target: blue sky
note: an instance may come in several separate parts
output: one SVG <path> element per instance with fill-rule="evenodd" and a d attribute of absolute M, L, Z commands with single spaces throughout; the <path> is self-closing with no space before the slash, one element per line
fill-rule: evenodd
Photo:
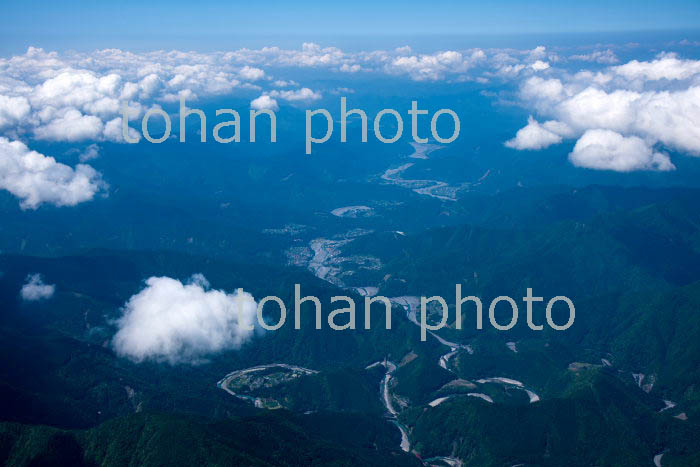
<path fill-rule="evenodd" d="M 128 0 L 119 2 L 31 1 L 5 3 L 0 21 L 0 37 L 7 48 L 18 50 L 32 44 L 44 46 L 53 44 L 52 49 L 115 46 L 163 47 L 169 43 L 194 47 L 222 38 L 252 41 L 256 38 L 267 38 L 278 43 L 282 37 L 355 36 L 398 35 L 409 36 L 430 34 L 503 35 L 538 33 L 635 31 L 646 30 L 700 30 L 700 2 L 693 0 L 662 1 L 656 0 L 581 1 L 507 0 L 490 2 L 482 1 L 420 1 L 384 2 L 357 0 L 352 2 L 304 1 L 227 2 L 157 1 L 147 3 Z"/>

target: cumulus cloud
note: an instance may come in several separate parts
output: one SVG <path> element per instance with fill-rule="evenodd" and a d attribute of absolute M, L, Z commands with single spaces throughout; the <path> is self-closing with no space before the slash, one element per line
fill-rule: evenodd
<path fill-rule="evenodd" d="M 272 84 L 276 87 L 282 88 L 290 86 L 296 86 L 299 84 L 298 83 L 292 80 L 275 80 Z"/>
<path fill-rule="evenodd" d="M 112 105 L 113 110 L 118 110 L 118 101 L 109 97 L 115 97 L 122 78 L 117 74 L 111 73 L 103 76 L 99 76 L 92 72 L 81 70 L 61 71 L 57 76 L 48 79 L 34 88 L 30 98 L 33 105 L 59 107 L 79 107 L 94 106 L 96 110 L 102 107 L 108 107 Z"/>
<path fill-rule="evenodd" d="M 528 50 L 528 55 L 531 60 L 538 61 L 536 60 L 541 60 L 547 57 L 547 51 L 545 46 L 537 46 L 537 47 L 529 51 Z"/>
<path fill-rule="evenodd" d="M 39 126 L 34 130 L 34 134 L 37 139 L 57 141 L 71 141 L 93 140 L 101 138 L 103 130 L 103 123 L 99 118 L 93 115 L 84 115 L 76 109 L 69 108 L 57 115 L 52 115 L 50 120 L 47 124 Z"/>
<path fill-rule="evenodd" d="M 627 63 L 613 68 L 613 72 L 624 77 L 629 80 L 641 79 L 648 80 L 684 80 L 700 74 L 700 61 L 694 60 L 682 60 L 671 54 L 664 54 L 658 59 L 648 62 L 634 60 Z"/>
<path fill-rule="evenodd" d="M 27 99 L 27 98 L 21 96 L 15 97 L 5 96 L 0 94 L 0 129 L 20 122 L 29 115 L 31 108 Z"/>
<path fill-rule="evenodd" d="M 555 78 L 530 77 L 523 82 L 520 92 L 523 105 L 530 107 L 540 115 L 569 129 L 568 133 L 556 130 L 551 122 L 547 129 L 532 120 L 506 144 L 517 149 L 534 149 L 554 144 L 565 138 L 587 136 L 572 154 L 571 160 L 583 167 L 623 171 L 638 170 L 670 170 L 674 168 L 667 155 L 652 148 L 661 146 L 700 157 L 700 61 L 680 59 L 673 55 L 663 54 L 656 59 L 648 62 L 633 61 L 596 72 L 582 71 L 572 75 L 564 73 Z M 637 156 L 630 156 L 631 150 L 638 151 Z"/>
<path fill-rule="evenodd" d="M 51 298 L 55 292 L 55 285 L 50 285 L 44 283 L 40 274 L 36 273 L 37 274 L 31 274 L 27 277 L 26 282 L 21 289 L 20 294 L 23 300 L 28 301 L 37 301 Z"/>
<path fill-rule="evenodd" d="M 167 277 L 152 277 L 146 280 L 146 287 L 128 300 L 123 309 L 123 316 L 117 320 L 118 331 L 113 338 L 112 345 L 118 354 L 138 362 L 149 360 L 174 364 L 196 364 L 205 362 L 207 357 L 225 350 L 238 349 L 247 341 L 253 337 L 257 306 L 252 296 L 240 289 L 231 295 L 221 290 L 212 290 L 203 275 L 197 273 L 186 283 Z"/>
<path fill-rule="evenodd" d="M 132 101 L 132 107 L 138 108 L 136 117 L 152 104 L 162 102 L 176 102 L 181 94 L 191 98 L 227 94 L 238 87 L 253 86 L 239 80 L 254 81 L 265 77 L 265 71 L 256 67 L 225 63 L 221 54 L 205 54 L 161 51 L 137 54 L 114 49 L 101 50 L 86 54 L 71 52 L 60 54 L 30 47 L 26 54 L 0 60 L 0 130 L 10 131 L 14 135 L 31 135 L 38 139 L 53 141 L 122 141 L 120 132 L 115 131 L 115 120 L 120 117 L 120 103 L 135 100 L 142 101 L 143 107 Z"/>
<path fill-rule="evenodd" d="M 133 111 L 132 120 L 141 117 L 150 106 L 166 103 L 177 103 L 182 95 L 190 101 L 254 90 L 273 99 L 300 102 L 316 100 L 321 97 L 321 90 L 313 90 L 285 77 L 272 77 L 269 72 L 286 73 L 291 69 L 308 68 L 324 70 L 330 73 L 383 73 L 418 81 L 458 81 L 473 80 L 484 83 L 492 75 L 508 79 L 525 74 L 532 74 L 548 70 L 557 57 L 543 47 L 524 51 L 496 51 L 492 56 L 480 49 L 451 50 L 419 54 L 404 46 L 397 49 L 347 52 L 336 47 L 326 47 L 313 43 L 304 43 L 300 49 L 286 49 L 270 47 L 206 53 L 174 51 L 158 51 L 137 53 L 116 49 L 98 50 L 84 53 L 71 51 L 59 53 L 30 47 L 25 54 L 0 59 L 0 134 L 15 139 L 30 137 L 48 141 L 89 142 L 109 141 L 122 142 L 120 120 L 121 103 L 126 102 Z M 469 75 L 474 69 L 483 69 L 485 76 Z"/>
<path fill-rule="evenodd" d="M 341 66 L 339 70 L 342 72 L 350 73 L 354 73 L 358 72 L 362 70 L 362 66 L 358 64 L 356 64 L 350 65 L 346 63 Z"/>
<path fill-rule="evenodd" d="M 537 60 L 529 66 L 536 71 L 542 71 L 550 68 L 550 64 L 547 62 L 541 60 Z"/>
<path fill-rule="evenodd" d="M 602 170 L 611 170 L 621 172 L 640 170 L 668 171 L 676 169 L 667 155 L 655 151 L 643 140 L 635 135 L 627 137 L 610 130 L 587 130 L 579 139 L 569 157 L 573 164 L 580 167 Z"/>
<path fill-rule="evenodd" d="M 243 80 L 254 81 L 261 79 L 265 76 L 264 70 L 254 67 L 249 66 L 245 65 L 239 72 L 239 74 Z"/>
<path fill-rule="evenodd" d="M 277 101 L 268 95 L 262 95 L 257 98 L 251 101 L 250 106 L 252 109 L 259 110 L 268 110 L 277 111 L 279 108 Z"/>
<path fill-rule="evenodd" d="M 277 87 L 299 87 L 297 82 L 287 79 L 273 79 L 266 70 L 267 66 L 283 71 L 289 68 L 321 68 L 336 72 L 353 72 L 383 69 L 390 53 L 381 51 L 348 53 L 337 48 L 305 43 L 300 50 L 290 50 L 273 47 L 206 53 L 171 51 L 136 53 L 115 49 L 98 50 L 86 53 L 74 52 L 56 53 L 30 47 L 25 54 L 0 59 L 0 134 L 17 139 L 28 137 L 49 141 L 90 142 L 108 141 L 123 142 L 121 135 L 121 104 L 126 101 L 134 113 L 129 117 L 136 120 L 152 105 L 178 102 L 181 95 L 191 101 L 201 98 L 232 94 L 238 90 L 256 90 L 275 99 L 301 102 L 319 99 L 322 94 L 306 87 L 282 92 L 276 96 L 270 94 Z"/>
<path fill-rule="evenodd" d="M 522 76 L 531 75 L 552 68 L 552 63 L 558 62 L 559 58 L 556 54 L 548 51 L 543 45 L 530 50 L 517 50 L 505 49 L 496 51 L 487 62 L 484 72 L 484 76 L 497 77 L 503 79 L 513 79 Z"/>
<path fill-rule="evenodd" d="M 303 88 L 296 90 L 288 90 L 282 91 L 274 90 L 269 93 L 271 96 L 292 102 L 305 101 L 310 101 L 317 100 L 321 98 L 321 93 L 314 91 L 308 88 Z"/>
<path fill-rule="evenodd" d="M 517 132 L 515 137 L 504 144 L 508 147 L 519 150 L 530 149 L 542 149 L 554 144 L 562 142 L 562 135 L 570 134 L 570 129 L 564 124 L 554 121 L 549 121 L 542 124 L 538 123 L 531 115 L 528 120 L 528 125 Z"/>
<path fill-rule="evenodd" d="M 475 64 L 485 58 L 485 54 L 481 49 L 476 49 L 471 51 L 469 55 L 465 55 L 457 51 L 445 51 L 432 54 L 410 55 L 402 55 L 389 60 L 384 68 L 387 73 L 394 74 L 405 74 L 417 81 L 434 81 L 442 79 L 448 74 L 463 73 Z"/>
<path fill-rule="evenodd" d="M 73 168 L 58 162 L 53 157 L 49 157 L 29 149 L 24 143 L 17 141 L 12 141 L 0 136 L 0 188 L 8 191 L 20 199 L 20 208 L 25 209 L 35 209 L 44 203 L 53 204 L 57 206 L 73 206 L 79 203 L 90 200 L 105 186 L 101 179 L 101 175 L 88 165 L 80 164 Z"/>
<path fill-rule="evenodd" d="M 579 54 L 573 55 L 569 57 L 571 60 L 575 60 L 587 62 L 593 62 L 603 64 L 614 64 L 619 62 L 619 60 L 613 51 L 609 49 L 604 50 L 599 50 L 592 52 L 588 54 Z"/>
<path fill-rule="evenodd" d="M 135 120 L 153 105 L 178 102 L 180 95 L 192 100 L 253 90 L 258 91 L 260 108 L 275 108 L 277 101 L 302 102 L 320 99 L 323 90 L 313 90 L 285 77 L 272 76 L 268 70 L 286 74 L 290 69 L 312 68 L 334 73 L 382 73 L 417 81 L 466 81 L 487 82 L 493 79 L 531 79 L 522 87 L 521 96 L 534 110 L 539 120 L 552 119 L 561 121 L 581 134 L 592 126 L 575 122 L 585 111 L 579 112 L 573 107 L 591 104 L 598 98 L 591 93 L 575 97 L 589 87 L 606 94 L 603 98 L 611 103 L 618 98 L 626 98 L 619 91 L 639 94 L 638 103 L 647 102 L 647 107 L 669 105 L 664 114 L 673 117 L 674 107 L 683 107 L 676 118 L 682 124 L 673 137 L 656 140 L 685 151 L 695 146 L 695 133 L 686 131 L 693 118 L 693 106 L 683 104 L 681 92 L 688 91 L 700 81 L 700 62 L 666 54 L 649 61 L 634 61 L 595 72 L 585 71 L 572 75 L 555 68 L 561 59 L 553 52 L 542 46 L 529 50 L 499 49 L 488 50 L 472 49 L 417 53 L 405 46 L 392 50 L 348 51 L 306 42 L 299 50 L 270 47 L 206 53 L 171 51 L 136 53 L 115 49 L 58 53 L 30 47 L 25 54 L 0 59 L 0 133 L 15 140 L 30 137 L 50 141 L 122 141 L 120 104 L 128 101 Z M 610 49 L 568 57 L 583 62 L 611 64 L 618 59 Z M 643 112 L 639 109 L 636 128 L 609 127 L 622 134 L 635 133 L 646 139 Z M 662 92 L 677 93 L 667 100 Z M 668 127 L 680 123 L 671 118 Z M 566 113 L 579 115 L 568 120 Z M 535 78 L 547 74 L 551 79 Z"/>
<path fill-rule="evenodd" d="M 98 158 L 100 154 L 100 147 L 96 144 L 91 144 L 82 152 L 80 153 L 79 158 L 81 162 L 84 162 Z"/>
<path fill-rule="evenodd" d="M 559 79 L 546 79 L 538 77 L 532 77 L 525 81 L 521 88 L 521 95 L 524 100 L 530 101 L 536 104 L 540 104 L 561 99 L 564 92 L 564 87 L 562 83 Z"/>

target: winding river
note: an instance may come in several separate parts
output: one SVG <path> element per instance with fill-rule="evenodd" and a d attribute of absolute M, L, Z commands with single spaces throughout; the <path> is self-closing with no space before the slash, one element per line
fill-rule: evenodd
<path fill-rule="evenodd" d="M 410 452 L 410 443 L 406 427 L 398 421 L 398 412 L 394 409 L 390 391 L 391 383 L 396 366 L 393 362 L 386 360 L 382 361 L 376 362 L 366 367 L 367 370 L 380 365 L 386 367 L 386 373 L 380 384 L 380 389 L 381 399 L 387 413 L 387 417 L 397 426 L 401 433 L 401 440 L 400 447 L 405 452 Z"/>

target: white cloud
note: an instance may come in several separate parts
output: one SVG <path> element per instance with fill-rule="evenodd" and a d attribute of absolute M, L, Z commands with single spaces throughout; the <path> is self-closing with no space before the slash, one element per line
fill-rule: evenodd
<path fill-rule="evenodd" d="M 547 122 L 543 125 L 539 124 L 531 115 L 528 120 L 528 125 L 517 132 L 515 137 L 504 144 L 508 147 L 519 150 L 530 149 L 542 149 L 554 144 L 562 142 L 562 133 L 566 134 L 568 129 L 566 126 L 554 121 Z"/>
<path fill-rule="evenodd" d="M 552 68 L 554 63 L 560 61 L 558 55 L 549 51 L 542 45 L 530 50 L 499 49 L 492 51 L 484 67 L 484 75 L 487 77 L 496 77 L 507 80 L 516 78 L 520 76 L 529 76 Z"/>
<path fill-rule="evenodd" d="M 361 71 L 362 69 L 361 65 L 357 64 L 350 65 L 346 63 L 347 64 L 343 64 L 340 68 L 340 71 L 348 73 L 355 73 Z"/>
<path fill-rule="evenodd" d="M 191 100 L 232 94 L 240 90 L 255 90 L 274 99 L 300 102 L 320 99 L 322 90 L 313 90 L 285 77 L 272 77 L 267 69 L 272 68 L 278 73 L 287 73 L 290 69 L 311 68 L 334 73 L 384 73 L 418 81 L 486 81 L 487 77 L 469 75 L 470 70 L 479 67 L 490 70 L 491 75 L 510 78 L 526 73 L 541 71 L 554 63 L 556 56 L 542 47 L 532 50 L 495 53 L 492 60 L 482 49 L 451 50 L 417 54 L 408 47 L 386 50 L 348 52 L 335 47 L 326 47 L 306 42 L 300 49 L 285 49 L 273 47 L 206 53 L 174 51 L 159 51 L 136 53 L 115 49 L 98 50 L 90 52 L 49 52 L 31 46 L 25 54 L 0 59 L 0 134 L 15 139 L 30 137 L 51 141 L 109 141 L 122 142 L 119 120 L 122 102 L 128 102 L 131 108 L 136 109 L 132 119 L 140 117 L 151 106 L 166 103 L 177 103 L 181 94 Z M 298 89 L 281 92 L 275 88 L 285 88 Z"/>
<path fill-rule="evenodd" d="M 292 86 L 296 86 L 299 84 L 298 83 L 292 80 L 277 80 L 273 82 L 273 85 L 280 88 Z"/>
<path fill-rule="evenodd" d="M 0 136 L 0 188 L 10 192 L 21 200 L 20 205 L 22 209 L 35 209 L 43 203 L 53 204 L 57 206 L 72 206 L 85 201 L 91 200 L 94 196 L 104 185 L 98 172 L 88 165 L 78 164 L 74 169 L 57 161 L 52 157 L 48 157 L 29 149 L 24 143 L 17 141 L 12 141 Z"/>
<path fill-rule="evenodd" d="M 0 129 L 4 129 L 6 135 L 18 136 L 28 134 L 40 139 L 54 141 L 100 141 L 104 140 L 123 141 L 113 122 L 120 116 L 120 102 L 138 100 L 129 104 L 139 109 L 138 116 L 147 108 L 156 103 L 176 102 L 181 94 L 193 99 L 200 96 L 210 96 L 230 93 L 242 83 L 237 79 L 256 80 L 265 76 L 265 71 L 257 67 L 236 65 L 222 61 L 222 54 L 205 54 L 161 51 L 137 54 L 114 49 L 100 50 L 86 54 L 71 52 L 60 54 L 31 47 L 26 54 L 5 59 L 0 58 Z"/>
<path fill-rule="evenodd" d="M 672 91 L 649 91 L 641 92 L 625 89 L 605 90 L 593 85 L 577 91 L 575 83 L 556 95 L 554 91 L 560 84 L 549 82 L 545 83 L 539 95 L 533 93 L 537 98 L 536 107 L 545 114 L 553 116 L 581 133 L 588 129 L 606 128 L 622 133 L 633 133 L 649 137 L 654 140 L 688 153 L 700 155 L 700 87 L 691 87 L 686 90 Z"/>
<path fill-rule="evenodd" d="M 300 86 L 294 80 L 270 78 L 265 68 L 272 65 L 278 69 L 314 67 L 336 72 L 340 70 L 354 72 L 363 69 L 363 65 L 373 68 L 384 67 L 384 52 L 347 53 L 334 47 L 326 48 L 308 42 L 299 50 L 287 50 L 274 47 L 266 47 L 258 50 L 242 49 L 230 52 L 199 53 L 195 52 L 163 51 L 136 53 L 114 49 L 99 50 L 86 53 L 72 52 L 56 53 L 30 47 L 25 54 L 0 59 L 0 134 L 17 139 L 29 137 L 50 141 L 110 141 L 123 142 L 121 135 L 121 103 L 126 101 L 134 112 L 130 117 L 135 120 L 153 105 L 178 102 L 180 96 L 185 96 L 191 101 L 201 98 L 231 94 L 238 90 L 257 90 L 268 96 L 274 87 Z M 320 99 L 321 93 L 305 87 L 292 91 L 269 97 L 291 101 L 306 101 Z"/>
<path fill-rule="evenodd" d="M 105 123 L 104 131 L 105 139 L 112 141 L 119 142 L 123 142 L 123 134 L 122 119 L 121 117 L 117 117 Z M 129 135 L 132 140 L 140 141 L 141 137 L 141 133 L 134 128 L 130 126 L 129 129 Z"/>
<path fill-rule="evenodd" d="M 537 60 L 541 60 L 547 57 L 547 53 L 546 48 L 545 46 L 537 46 L 537 47 L 529 51 L 528 56 L 529 54 L 529 59 L 534 61 Z"/>
<path fill-rule="evenodd" d="M 111 73 L 100 77 L 92 72 L 84 70 L 71 70 L 62 72 L 38 85 L 33 91 L 30 98 L 32 104 L 36 106 L 69 107 L 81 107 L 92 104 L 102 99 L 115 96 L 120 85 L 121 78 L 118 74 Z"/>
<path fill-rule="evenodd" d="M 522 71 L 526 69 L 526 65 L 519 63 L 513 64 L 504 64 L 499 66 L 496 72 L 497 75 L 503 77 L 514 77 L 518 75 Z"/>
<path fill-rule="evenodd" d="M 240 75 L 242 79 L 249 81 L 255 81 L 261 79 L 265 76 L 264 70 L 255 67 L 251 67 L 246 65 L 239 71 L 239 75 Z"/>
<path fill-rule="evenodd" d="M 122 317 L 116 322 L 119 329 L 112 341 L 113 346 L 118 354 L 138 362 L 149 360 L 174 364 L 196 364 L 204 362 L 208 356 L 225 350 L 238 349 L 255 334 L 251 329 L 256 320 L 257 305 L 252 296 L 242 290 L 229 294 L 221 290 L 210 290 L 209 284 L 201 274 L 196 274 L 185 285 L 178 280 L 166 277 L 151 277 L 146 282 L 146 287 L 137 294 L 131 297 L 124 307 Z"/>
<path fill-rule="evenodd" d="M 314 91 L 308 88 L 302 88 L 297 90 L 291 91 L 292 90 L 282 91 L 274 90 L 270 92 L 270 96 L 293 102 L 304 101 L 310 101 L 317 100 L 321 98 L 321 93 Z"/>
<path fill-rule="evenodd" d="M 103 123 L 99 118 L 93 115 L 84 115 L 78 110 L 71 108 L 66 108 L 60 116 L 53 116 L 49 122 L 34 129 L 34 134 L 37 139 L 59 141 L 79 141 L 100 139 L 103 131 Z"/>
<path fill-rule="evenodd" d="M 700 61 L 694 60 L 680 60 L 674 55 L 663 55 L 655 60 L 648 62 L 634 60 L 619 66 L 613 67 L 612 71 L 617 74 L 624 77 L 629 80 L 641 79 L 648 80 L 684 80 L 700 74 Z"/>
<path fill-rule="evenodd" d="M 18 96 L 20 97 L 11 97 L 0 95 L 0 129 L 11 125 L 20 123 L 25 118 L 29 115 L 31 107 L 30 107 L 29 102 L 26 97 Z"/>
<path fill-rule="evenodd" d="M 90 144 L 79 156 L 80 162 L 84 162 L 98 158 L 100 154 L 100 147 L 96 144 Z"/>
<path fill-rule="evenodd" d="M 413 80 L 420 81 L 434 81 L 442 79 L 448 73 L 464 72 L 470 67 L 470 61 L 464 58 L 461 52 L 454 51 L 445 51 L 432 54 L 426 54 L 407 56 L 398 56 L 386 65 L 385 69 L 388 73 L 395 74 L 408 74 Z"/>
<path fill-rule="evenodd" d="M 348 72 L 383 73 L 417 81 L 486 82 L 492 79 L 531 78 L 522 86 L 521 95 L 540 120 L 555 119 L 575 129 L 578 135 L 593 127 L 582 121 L 587 111 L 577 111 L 599 99 L 605 108 L 626 97 L 616 90 L 638 94 L 635 122 L 628 128 L 613 126 L 609 128 L 624 134 L 638 134 L 643 137 L 652 136 L 660 142 L 683 151 L 697 146 L 693 104 L 682 102 L 680 93 L 700 84 L 700 61 L 680 59 L 674 55 L 664 54 L 651 61 L 636 61 L 595 72 L 585 71 L 571 75 L 556 68 L 560 57 L 542 46 L 529 50 L 499 49 L 485 51 L 480 49 L 450 50 L 419 54 L 406 47 L 389 50 L 347 52 L 338 48 L 306 43 L 299 50 L 273 47 L 206 53 L 171 51 L 136 53 L 114 49 L 99 50 L 87 53 L 72 52 L 56 53 L 30 47 L 25 54 L 0 59 L 0 133 L 15 140 L 30 137 L 51 141 L 121 141 L 120 102 L 128 101 L 136 119 L 153 105 L 177 102 L 182 94 L 190 100 L 253 90 L 266 97 L 259 103 L 275 107 L 277 101 L 302 102 L 320 99 L 324 89 L 313 90 L 281 76 L 270 76 L 269 69 L 285 74 L 291 69 L 312 68 L 334 73 Z M 679 127 L 676 131 L 662 119 L 656 123 L 668 137 L 660 138 L 642 127 L 655 125 L 643 122 L 645 112 L 640 104 L 646 101 L 649 106 L 669 106 L 664 116 Z M 607 64 L 617 59 L 611 50 L 600 50 L 584 55 L 573 55 L 569 59 Z M 588 87 L 605 95 L 581 94 Z M 554 78 L 544 79 L 532 76 L 543 71 Z M 594 112 L 590 120 L 603 118 L 602 112 Z M 677 93 L 666 100 L 662 92 Z"/>
<path fill-rule="evenodd" d="M 613 51 L 609 49 L 604 50 L 599 50 L 592 52 L 588 54 L 581 54 L 573 55 L 569 57 L 571 60 L 575 60 L 587 62 L 593 62 L 608 65 L 618 63 L 619 61 L 617 57 Z"/>
<path fill-rule="evenodd" d="M 257 98 L 251 101 L 250 106 L 252 109 L 259 110 L 268 110 L 277 111 L 279 108 L 277 101 L 268 95 L 262 95 Z"/>
<path fill-rule="evenodd" d="M 540 60 L 538 60 L 533 63 L 530 66 L 533 70 L 538 71 L 542 71 L 550 68 L 550 64 L 547 62 Z"/>
<path fill-rule="evenodd" d="M 31 274 L 27 277 L 26 282 L 21 289 L 20 294 L 23 300 L 28 301 L 37 301 L 51 298 L 55 292 L 55 285 L 44 284 L 41 275 L 37 273 L 38 274 Z"/>
<path fill-rule="evenodd" d="M 562 98 L 564 91 L 564 87 L 562 83 L 559 79 L 546 79 L 538 77 L 532 77 L 525 81 L 521 88 L 521 95 L 525 100 L 534 101 L 535 105 L 539 103 L 558 100 Z"/>
<path fill-rule="evenodd" d="M 579 139 L 569 157 L 573 164 L 580 167 L 602 170 L 611 170 L 621 172 L 640 170 L 668 171 L 676 169 L 667 155 L 655 151 L 643 140 L 636 136 L 625 137 L 611 130 L 596 129 L 586 131 Z"/>
<path fill-rule="evenodd" d="M 700 61 L 680 60 L 676 56 L 663 55 L 650 62 L 633 61 L 623 65 L 610 67 L 598 72 L 582 71 L 572 75 L 564 73 L 558 78 L 545 79 L 537 77 L 528 78 L 521 86 L 520 96 L 524 105 L 530 107 L 543 117 L 550 118 L 549 127 L 541 127 L 532 120 L 506 145 L 519 149 L 531 149 L 557 143 L 559 139 L 588 135 L 572 154 L 571 160 L 580 166 L 621 171 L 640 170 L 672 170 L 674 167 L 667 155 L 653 150 L 658 145 L 700 157 Z M 554 124 L 570 130 L 564 132 L 555 129 Z M 632 150 L 639 151 L 637 156 L 630 155 Z"/>

